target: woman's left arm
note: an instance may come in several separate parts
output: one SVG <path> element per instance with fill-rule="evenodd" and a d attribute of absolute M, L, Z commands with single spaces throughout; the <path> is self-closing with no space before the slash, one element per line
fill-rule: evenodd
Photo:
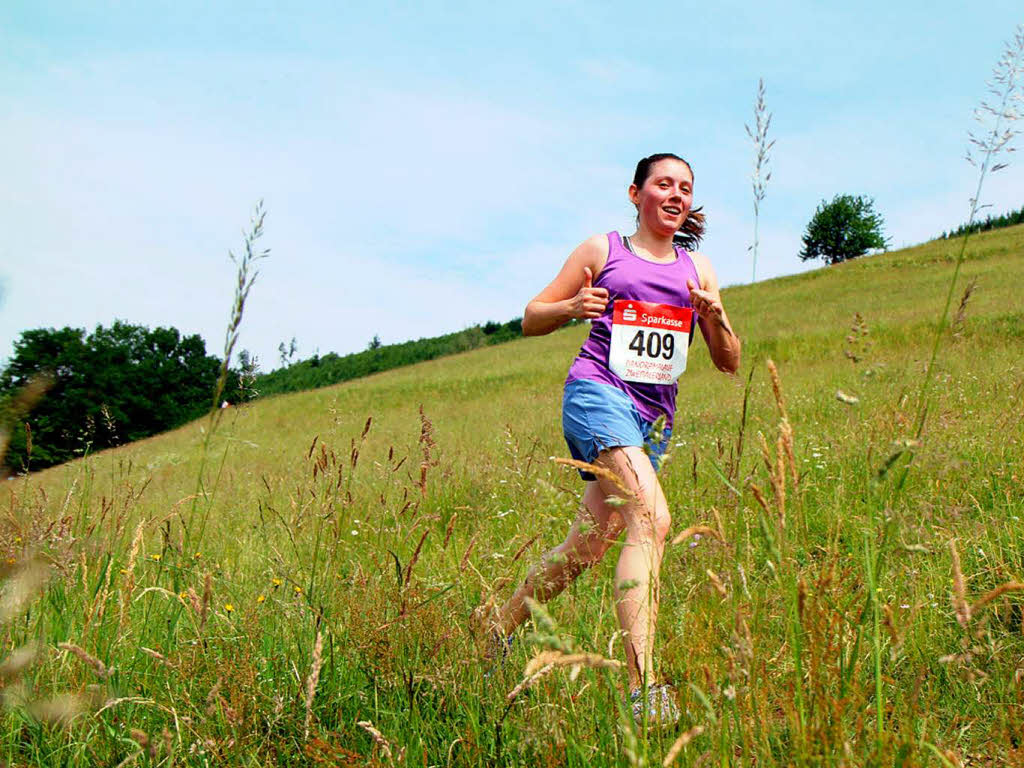
<path fill-rule="evenodd" d="M 739 369 L 741 354 L 741 342 L 733 331 L 721 300 L 717 277 L 711 263 L 702 253 L 692 253 L 693 259 L 701 283 L 699 287 L 687 280 L 693 306 L 698 315 L 698 322 L 707 345 L 713 362 L 719 370 L 733 374 Z"/>

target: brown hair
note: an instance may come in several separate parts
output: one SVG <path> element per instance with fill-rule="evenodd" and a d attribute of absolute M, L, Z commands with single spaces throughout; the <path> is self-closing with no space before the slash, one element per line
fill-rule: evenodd
<path fill-rule="evenodd" d="M 673 243 L 689 250 L 693 250 L 698 247 L 706 231 L 706 220 L 702 206 L 690 211 L 682 226 L 673 237 Z M 673 153 L 657 153 L 640 160 L 636 167 L 633 180 L 633 184 L 639 189 L 646 181 L 654 164 L 663 159 L 675 159 L 685 164 L 693 177 L 693 170 L 688 161 Z"/>

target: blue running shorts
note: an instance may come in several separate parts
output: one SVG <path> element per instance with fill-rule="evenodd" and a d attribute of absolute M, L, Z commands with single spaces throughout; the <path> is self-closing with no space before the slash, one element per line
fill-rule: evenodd
<path fill-rule="evenodd" d="M 572 458 L 592 464 L 602 450 L 624 446 L 646 447 L 653 467 L 658 472 L 661 458 L 667 448 L 671 430 L 666 428 L 661 444 L 650 443 L 649 436 L 652 423 L 643 420 L 632 400 L 622 391 L 607 384 L 586 380 L 575 380 L 565 386 L 562 413 L 564 433 Z M 597 480 L 593 474 L 584 470 L 579 470 L 581 478 L 588 481 Z"/>

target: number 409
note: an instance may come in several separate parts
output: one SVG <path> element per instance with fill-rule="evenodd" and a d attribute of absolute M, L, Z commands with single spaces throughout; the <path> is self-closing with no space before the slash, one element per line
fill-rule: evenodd
<path fill-rule="evenodd" d="M 653 331 L 646 333 L 646 343 L 644 330 L 638 330 L 629 345 L 629 349 L 635 351 L 638 357 L 645 355 L 654 358 L 660 356 L 667 360 L 672 358 L 674 353 L 674 335 L 667 332 L 663 334 Z"/>

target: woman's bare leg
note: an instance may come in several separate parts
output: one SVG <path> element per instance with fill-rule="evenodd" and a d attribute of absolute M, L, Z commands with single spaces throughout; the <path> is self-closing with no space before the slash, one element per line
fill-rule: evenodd
<path fill-rule="evenodd" d="M 635 447 L 621 447 L 602 452 L 597 462 L 617 473 L 632 494 L 620 508 L 626 531 L 626 540 L 616 567 L 617 612 L 621 628 L 626 632 L 625 642 L 631 687 L 640 687 L 646 679 L 651 682 L 653 671 L 653 646 L 660 596 L 660 570 L 665 541 L 671 522 L 667 502 L 651 463 L 642 449 Z M 599 486 L 605 495 L 624 495 L 611 481 L 602 479 Z"/>
<path fill-rule="evenodd" d="M 597 481 L 591 481 L 586 484 L 583 500 L 584 504 L 564 541 L 544 555 L 540 563 L 532 568 L 523 583 L 506 603 L 498 611 L 493 625 L 503 635 L 507 635 L 524 622 L 530 614 L 524 599 L 530 597 L 543 603 L 558 595 L 582 572 L 599 561 L 621 533 L 625 524 L 618 509 L 606 503 L 607 495 Z"/>

